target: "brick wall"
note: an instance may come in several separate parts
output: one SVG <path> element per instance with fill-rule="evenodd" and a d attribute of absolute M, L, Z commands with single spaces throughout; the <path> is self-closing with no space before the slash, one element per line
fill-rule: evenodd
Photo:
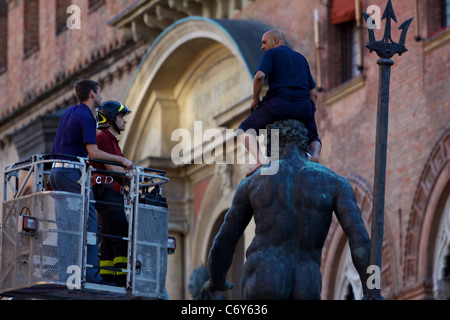
<path fill-rule="evenodd" d="M 88 1 L 78 0 L 73 0 L 72 4 L 80 6 L 81 12 L 81 29 L 64 29 L 57 34 L 56 1 L 29 1 L 28 14 L 24 18 L 25 8 L 25 0 L 17 0 L 8 2 L 8 72 L 0 74 L 0 94 L 7 102 L 0 105 L 0 115 L 5 115 L 10 110 L 18 107 L 26 102 L 26 97 L 35 97 L 55 85 L 63 78 L 78 71 L 87 66 L 93 61 L 116 47 L 121 40 L 121 33 L 116 29 L 108 26 L 106 22 L 132 4 L 134 0 L 120 1 L 106 1 L 92 9 L 88 9 Z M 25 49 L 24 44 L 30 42 L 34 48 L 36 43 L 25 38 L 36 39 L 34 32 L 38 30 L 34 23 L 39 19 L 39 49 L 24 53 Z M 59 7 L 60 21 L 66 20 L 71 16 Z M 36 10 L 37 2 L 40 8 Z M 92 70 L 93 74 L 99 70 Z M 27 27 L 30 32 L 25 32 Z"/>

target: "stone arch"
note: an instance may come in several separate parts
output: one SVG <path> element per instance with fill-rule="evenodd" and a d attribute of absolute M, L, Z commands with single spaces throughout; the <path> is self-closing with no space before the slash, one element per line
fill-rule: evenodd
<path fill-rule="evenodd" d="M 340 283 L 346 282 L 338 279 L 338 272 L 339 268 L 342 263 L 342 256 L 346 253 L 347 239 L 335 216 L 333 215 L 332 223 L 330 229 L 329 234 L 325 243 L 322 257 L 323 271 L 323 283 L 329 287 L 323 287 L 322 297 L 325 299 L 334 299 L 336 295 L 336 286 Z M 394 276 L 397 272 L 395 269 L 394 251 L 391 228 L 388 219 L 385 219 L 385 224 L 383 237 L 382 266 L 382 295 L 384 290 L 387 292 L 393 292 L 392 287 L 398 286 Z M 373 197 L 370 186 L 364 179 L 357 175 L 351 174 L 347 178 L 353 187 L 359 208 L 360 208 L 363 220 L 370 237 L 371 218 L 372 213 Z"/>
<path fill-rule="evenodd" d="M 450 155 L 450 127 L 447 127 L 433 148 L 423 170 L 415 193 L 408 224 L 404 257 L 404 281 L 407 292 L 405 298 L 433 298 L 432 287 L 433 256 L 435 249 L 436 235 L 444 206 L 450 194 L 450 167 L 449 163 Z"/>
<path fill-rule="evenodd" d="M 261 56 L 260 47 L 261 34 L 271 28 L 257 21 L 234 20 L 216 20 L 200 17 L 190 17 L 178 21 L 170 26 L 156 38 L 142 60 L 125 95 L 124 102 L 133 112 L 129 117 L 129 126 L 134 130 L 126 130 L 121 140 L 122 151 L 132 160 L 139 161 L 150 156 L 155 157 L 169 158 L 174 144 L 170 139 L 173 131 L 180 128 L 187 129 L 193 135 L 194 121 L 202 121 L 203 129 L 220 126 L 216 119 L 218 115 L 251 98 L 253 73 Z"/>

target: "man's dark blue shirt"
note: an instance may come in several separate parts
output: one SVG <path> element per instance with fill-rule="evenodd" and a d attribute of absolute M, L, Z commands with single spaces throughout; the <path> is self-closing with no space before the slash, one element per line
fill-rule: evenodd
<path fill-rule="evenodd" d="M 58 153 L 81 157 L 86 157 L 89 155 L 85 144 L 97 144 L 96 135 L 96 121 L 89 108 L 89 107 L 82 103 L 71 107 L 63 114 L 56 135 L 52 150 L 52 153 Z"/>
<path fill-rule="evenodd" d="M 257 69 L 262 71 L 268 79 L 269 89 L 263 100 L 267 100 L 275 96 L 289 100 L 294 100 L 310 98 L 310 92 L 316 85 L 311 75 L 309 66 L 307 61 L 303 55 L 285 46 L 272 48 L 264 52 Z"/>
<path fill-rule="evenodd" d="M 316 85 L 311 75 L 309 66 L 304 56 L 297 52 L 285 46 L 280 46 L 265 51 L 261 59 L 257 69 L 263 72 L 268 80 L 269 88 L 266 94 L 257 108 L 240 124 L 239 128 L 245 131 L 252 129 L 258 130 L 265 129 L 267 125 L 279 121 L 289 119 L 294 119 L 303 122 L 308 132 L 308 138 L 309 142 L 316 141 L 320 141 L 317 131 L 317 127 L 314 116 L 316 109 L 311 99 L 310 90 L 314 89 Z"/>

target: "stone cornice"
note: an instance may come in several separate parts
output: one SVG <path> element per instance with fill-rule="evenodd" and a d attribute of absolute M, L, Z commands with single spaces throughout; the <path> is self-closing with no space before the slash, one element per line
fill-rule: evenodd
<path fill-rule="evenodd" d="M 154 39 L 165 29 L 173 23 L 188 16 L 201 16 L 209 18 L 222 19 L 228 19 L 254 1 L 255 0 L 218 0 L 214 1 L 206 0 L 142 0 L 136 2 L 118 15 L 108 21 L 108 25 L 121 29 L 125 41 L 130 40 L 139 41 L 143 39 L 150 40 Z"/>

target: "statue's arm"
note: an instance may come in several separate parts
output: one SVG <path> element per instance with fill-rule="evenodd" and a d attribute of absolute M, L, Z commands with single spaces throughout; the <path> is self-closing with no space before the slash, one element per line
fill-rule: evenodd
<path fill-rule="evenodd" d="M 339 222 L 343 229 L 348 239 L 353 263 L 360 277 L 362 284 L 364 294 L 367 294 L 367 269 L 370 264 L 370 239 L 364 224 L 359 207 L 358 207 L 355 194 L 349 182 L 344 177 L 338 177 L 338 189 L 335 206 L 335 213 Z"/>
<path fill-rule="evenodd" d="M 243 183 L 238 186 L 233 199 L 231 208 L 228 210 L 223 223 L 219 231 L 214 240 L 208 259 L 208 270 L 210 275 L 209 288 L 212 291 L 231 289 L 226 287 L 226 274 L 232 263 L 232 260 L 236 245 L 252 217 L 253 213 L 248 197 L 246 188 L 248 183 Z"/>

